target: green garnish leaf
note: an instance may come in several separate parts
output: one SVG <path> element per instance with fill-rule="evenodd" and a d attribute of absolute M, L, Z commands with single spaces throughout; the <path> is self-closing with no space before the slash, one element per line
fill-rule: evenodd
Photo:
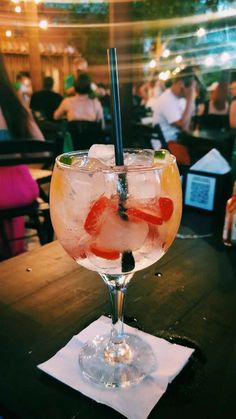
<path fill-rule="evenodd" d="M 60 157 L 60 162 L 64 164 L 71 165 L 73 161 L 73 156 L 72 156 L 65 154 Z"/>
<path fill-rule="evenodd" d="M 169 154 L 169 151 L 164 149 L 158 149 L 160 150 L 155 150 L 154 155 L 154 159 L 163 160 L 164 160 L 167 154 Z"/>

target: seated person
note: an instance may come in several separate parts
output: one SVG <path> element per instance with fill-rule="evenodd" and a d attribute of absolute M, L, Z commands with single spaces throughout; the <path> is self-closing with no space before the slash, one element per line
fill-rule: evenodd
<path fill-rule="evenodd" d="M 199 113 L 198 123 L 200 127 L 217 129 L 220 128 L 229 128 L 229 122 L 228 115 L 229 111 L 228 94 L 228 82 L 224 81 L 220 82 L 215 82 L 207 89 L 210 93 L 210 98 L 203 104 Z"/>
<path fill-rule="evenodd" d="M 32 84 L 31 80 L 30 75 L 27 71 L 22 71 L 17 74 L 16 79 L 15 88 L 19 97 L 25 105 L 29 106 L 30 100 L 32 93 Z"/>
<path fill-rule="evenodd" d="M 58 120 L 64 116 L 68 121 L 94 121 L 101 122 L 104 127 L 104 119 L 103 110 L 102 106 L 100 102 L 94 95 L 91 89 L 91 81 L 90 77 L 86 74 L 81 74 L 75 82 L 75 96 L 69 97 L 64 99 L 54 113 L 54 119 Z"/>
<path fill-rule="evenodd" d="M 95 141 L 100 141 L 102 129 L 105 127 L 104 118 L 104 112 L 100 101 L 95 96 L 91 88 L 91 78 L 86 74 L 80 74 L 75 83 L 75 96 L 65 98 L 61 103 L 59 107 L 54 113 L 54 119 L 66 118 L 68 122 L 68 130 L 72 138 L 74 149 L 88 149 Z"/>
<path fill-rule="evenodd" d="M 53 120 L 53 116 L 54 112 L 58 107 L 63 99 L 63 98 L 60 94 L 53 91 L 53 87 L 54 81 L 52 77 L 49 76 L 44 78 L 43 83 L 43 90 L 38 91 L 32 94 L 30 102 L 30 107 L 33 111 L 37 118 L 37 112 L 41 113 L 42 118 L 49 121 Z"/>
<path fill-rule="evenodd" d="M 229 112 L 229 122 L 230 128 L 235 129 L 236 127 L 236 73 L 233 73 L 233 75 L 231 79 L 230 89 L 231 103 L 230 101 Z"/>
<path fill-rule="evenodd" d="M 34 121 L 32 116 L 27 107 L 25 107 L 17 94 L 10 81 L 4 65 L 3 57 L 0 53 L 0 84 L 1 88 L 0 103 L 0 149 L 1 147 L 1 140 L 22 139 L 39 139 L 44 140 L 43 135 Z M 0 167 L 0 209 L 14 208 L 30 204 L 38 197 L 39 193 L 37 182 L 32 177 L 26 165 Z M 3 222 L 3 226 L 6 236 L 10 243 L 11 251 L 12 255 L 16 255 L 25 251 L 25 244 L 23 239 L 17 240 L 12 240 L 24 236 L 25 221 L 23 217 L 16 217 Z M 3 245 L 3 241 L 0 234 L 0 257 L 5 254 L 6 250 Z"/>
<path fill-rule="evenodd" d="M 196 85 L 195 76 L 191 68 L 185 68 L 176 76 L 170 88 L 167 89 L 157 98 L 153 107 L 153 127 L 158 123 L 170 150 L 176 156 L 178 164 L 190 164 L 190 159 L 187 148 L 182 145 L 177 143 L 178 136 L 181 130 L 188 130 L 189 128 L 194 109 L 195 99 L 195 91 Z"/>

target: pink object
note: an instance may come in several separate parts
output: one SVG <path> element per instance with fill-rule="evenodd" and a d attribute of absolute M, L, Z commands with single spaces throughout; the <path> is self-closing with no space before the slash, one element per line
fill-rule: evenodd
<path fill-rule="evenodd" d="M 0 209 L 14 208 L 32 203 L 39 195 L 39 191 L 37 183 L 32 177 L 26 165 L 18 165 L 20 166 L 0 167 Z M 17 217 L 13 219 L 4 221 L 4 227 L 9 240 L 24 236 L 25 221 L 23 217 Z M 10 243 L 12 255 L 16 255 L 25 251 L 25 243 L 23 239 L 12 241 Z M 0 236 L 0 243 L 2 248 L 2 241 Z"/>

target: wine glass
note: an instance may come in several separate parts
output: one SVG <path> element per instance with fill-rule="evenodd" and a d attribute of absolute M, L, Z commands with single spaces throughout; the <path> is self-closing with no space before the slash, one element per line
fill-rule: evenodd
<path fill-rule="evenodd" d="M 79 352 L 79 364 L 84 376 L 96 383 L 106 387 L 125 387 L 137 383 L 157 368 L 156 359 L 150 346 L 136 334 L 125 333 L 123 324 L 124 308 L 124 301 L 128 284 L 135 272 L 151 265 L 164 255 L 174 239 L 180 223 L 182 208 L 182 198 L 180 178 L 175 159 L 167 150 L 143 150 L 129 149 L 124 151 L 124 166 L 115 166 L 113 154 L 104 153 L 97 158 L 91 157 L 88 151 L 77 151 L 63 154 L 57 157 L 53 172 L 50 191 L 50 206 L 52 221 L 58 240 L 71 257 L 79 264 L 88 269 L 98 272 L 108 288 L 110 297 L 112 323 L 111 332 L 104 336 L 95 336 L 93 340 L 86 343 Z"/>

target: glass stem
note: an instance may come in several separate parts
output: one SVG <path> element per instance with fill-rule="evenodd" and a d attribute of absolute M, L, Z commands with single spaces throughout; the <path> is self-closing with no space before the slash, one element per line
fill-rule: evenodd
<path fill-rule="evenodd" d="M 109 362 L 113 363 L 116 362 L 121 362 L 129 357 L 129 350 L 128 346 L 125 342 L 124 328 L 123 324 L 124 314 L 124 305 L 127 287 L 128 284 L 133 275 L 134 274 L 116 275 L 111 275 L 101 274 L 102 278 L 107 285 L 109 290 L 111 308 L 112 324 L 110 339 L 106 347 L 105 352 L 105 356 Z"/>

